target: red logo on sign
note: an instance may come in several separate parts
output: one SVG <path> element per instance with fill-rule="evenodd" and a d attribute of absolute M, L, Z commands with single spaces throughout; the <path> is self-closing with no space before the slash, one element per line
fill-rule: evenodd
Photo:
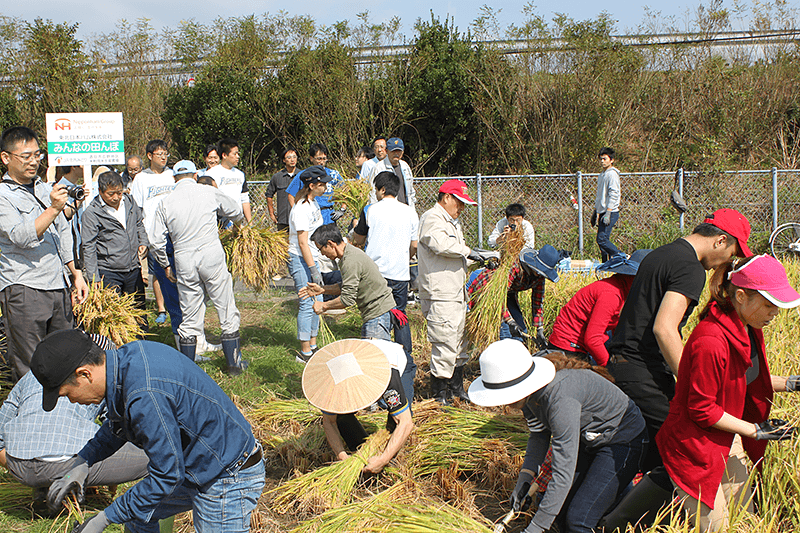
<path fill-rule="evenodd" d="M 55 130 L 70 130 L 71 128 L 71 123 L 69 119 L 64 118 L 60 118 L 55 120 Z"/>

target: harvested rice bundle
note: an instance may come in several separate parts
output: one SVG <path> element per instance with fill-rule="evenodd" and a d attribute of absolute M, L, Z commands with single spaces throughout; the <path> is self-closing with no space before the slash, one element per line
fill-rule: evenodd
<path fill-rule="evenodd" d="M 407 481 L 403 481 L 382 492 L 360 501 L 328 511 L 318 517 L 304 523 L 294 529 L 291 533 L 340 533 L 344 531 L 378 532 L 393 531 L 402 531 L 422 533 L 446 531 L 456 533 L 491 533 L 491 524 L 484 519 L 471 518 L 467 513 L 423 494 L 420 489 Z"/>
<path fill-rule="evenodd" d="M 292 424 L 298 424 L 304 427 L 320 422 L 321 418 L 321 414 L 319 410 L 313 406 L 304 398 L 299 399 L 277 400 L 272 400 L 251 409 L 247 413 L 247 419 L 254 423 L 264 424 L 269 430 L 277 430 L 282 427 Z"/>
<path fill-rule="evenodd" d="M 285 231 L 278 231 L 252 223 L 244 226 L 236 226 L 231 230 L 223 231 L 220 237 L 226 253 L 227 264 L 231 274 L 253 289 L 257 292 L 262 292 L 270 287 L 271 279 L 286 263 L 288 259 L 288 239 Z"/>
<path fill-rule="evenodd" d="M 472 294 L 470 301 L 470 311 L 467 315 L 466 322 L 467 333 L 475 349 L 475 353 L 480 353 L 492 343 L 499 339 L 499 331 L 502 320 L 502 313 L 506 304 L 510 270 L 516 261 L 525 245 L 524 232 L 521 225 L 514 230 L 510 232 L 500 247 L 501 258 L 499 267 L 495 270 L 487 284 L 480 290 Z"/>
<path fill-rule="evenodd" d="M 334 205 L 339 206 L 344 205 L 353 217 L 359 217 L 361 212 L 368 203 L 371 189 L 370 185 L 365 181 L 357 179 L 355 180 L 346 180 L 339 186 L 334 189 L 333 200 Z"/>
<path fill-rule="evenodd" d="M 0 499 L 3 511 L 7 511 L 13 508 L 30 508 L 32 502 L 31 489 L 28 487 L 16 482 L 0 482 Z"/>
<path fill-rule="evenodd" d="M 324 315 L 319 317 L 318 345 L 321 348 L 337 340 L 333 334 L 328 324 Z"/>
<path fill-rule="evenodd" d="M 278 458 L 289 468 L 293 471 L 306 473 L 313 467 L 331 460 L 332 454 L 326 440 L 323 428 L 319 425 L 308 427 L 299 434 L 295 435 L 280 435 L 274 434 L 262 442 L 267 457 Z"/>
<path fill-rule="evenodd" d="M 78 324 L 82 326 L 87 333 L 99 334 L 109 338 L 118 346 L 122 345 L 135 340 L 144 334 L 141 325 L 146 319 L 146 311 L 135 307 L 134 294 L 121 295 L 115 289 L 103 286 L 102 282 L 98 284 L 91 284 L 87 298 L 84 302 L 75 306 L 74 311 Z"/>
<path fill-rule="evenodd" d="M 356 453 L 342 461 L 338 461 L 321 468 L 294 478 L 268 492 L 278 494 L 272 502 L 273 511 L 284 514 L 294 510 L 306 514 L 317 514 L 329 508 L 342 505 L 348 501 L 360 477 L 362 469 L 367 463 L 368 459 L 384 448 L 389 438 L 389 431 L 381 430 L 369 437 Z"/>

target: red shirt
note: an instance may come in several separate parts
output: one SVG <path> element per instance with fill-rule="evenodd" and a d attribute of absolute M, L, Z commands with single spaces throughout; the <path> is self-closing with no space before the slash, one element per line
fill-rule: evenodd
<path fill-rule="evenodd" d="M 751 366 L 751 344 L 747 329 L 734 310 L 724 314 L 716 304 L 712 304 L 709 314 L 698 324 L 687 341 L 680 363 L 675 396 L 671 402 L 668 417 L 657 434 L 656 441 L 665 466 L 672 480 L 690 495 L 712 508 L 717 490 L 721 482 L 734 434 L 710 427 L 720 420 L 724 412 L 748 422 L 759 423 L 768 418 L 773 395 L 771 379 L 766 358 L 762 330 L 753 329 L 757 343 L 759 374 L 751 384 L 747 384 L 745 373 Z M 758 441 L 742 436 L 743 447 L 756 465 L 763 456 L 767 441 Z"/>
<path fill-rule="evenodd" d="M 605 346 L 609 330 L 613 332 L 618 323 L 620 313 L 630 289 L 634 276 L 616 275 L 599 280 L 579 290 L 559 312 L 553 327 L 549 342 L 558 348 L 575 352 L 585 352 L 591 355 L 598 364 L 605 366 L 609 358 L 609 354 Z"/>

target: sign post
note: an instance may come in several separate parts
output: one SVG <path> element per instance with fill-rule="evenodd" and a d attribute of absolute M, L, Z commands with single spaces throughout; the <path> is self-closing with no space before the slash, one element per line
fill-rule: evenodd
<path fill-rule="evenodd" d="M 122 113 L 46 113 L 46 122 L 48 157 L 48 166 L 84 165 L 84 183 L 90 186 L 90 198 L 97 194 L 97 184 L 92 181 L 91 165 L 116 165 L 125 163 L 123 118 Z"/>

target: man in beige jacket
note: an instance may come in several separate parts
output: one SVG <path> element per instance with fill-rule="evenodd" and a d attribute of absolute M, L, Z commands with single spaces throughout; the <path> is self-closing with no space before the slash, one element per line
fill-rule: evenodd
<path fill-rule="evenodd" d="M 447 180 L 441 185 L 437 203 L 421 216 L 418 246 L 420 307 L 427 320 L 427 336 L 431 346 L 431 395 L 444 405 L 453 396 L 469 401 L 463 386 L 463 372 L 467 357 L 467 342 L 464 334 L 467 299 L 465 285 L 469 260 L 481 261 L 481 256 L 466 245 L 458 217 L 466 204 L 477 205 L 467 194 L 467 186 L 462 180 Z"/>

